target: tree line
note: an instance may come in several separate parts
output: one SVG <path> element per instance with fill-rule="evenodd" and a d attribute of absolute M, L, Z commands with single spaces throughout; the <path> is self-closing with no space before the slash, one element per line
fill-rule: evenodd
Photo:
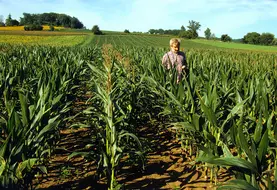
<path fill-rule="evenodd" d="M 174 29 L 170 30 L 172 29 L 167 30 L 161 29 L 150 29 L 148 32 L 151 34 L 158 34 L 173 35 L 178 35 L 180 31 L 179 29 Z"/>
<path fill-rule="evenodd" d="M 274 34 L 270 33 L 264 33 L 260 34 L 256 32 L 250 32 L 248 33 L 242 38 L 242 42 L 247 44 L 264 45 L 277 45 L 277 38 L 276 40 Z"/>
<path fill-rule="evenodd" d="M 199 37 L 198 31 L 200 30 L 201 25 L 199 22 L 192 20 L 190 20 L 188 25 L 187 28 L 187 29 L 182 25 L 180 29 L 171 30 L 155 29 L 150 29 L 148 32 L 148 33 L 153 34 L 166 34 L 178 36 L 181 38 L 191 39 L 195 39 Z M 224 42 L 232 41 L 232 38 L 227 34 L 222 34 L 221 38 L 217 38 L 214 33 L 212 33 L 210 28 L 208 28 L 204 31 L 205 37 L 205 38 L 209 40 L 210 39 L 217 40 L 219 39 Z"/>
<path fill-rule="evenodd" d="M 78 18 L 74 17 L 65 14 L 61 14 L 50 12 L 52 13 L 33 14 L 27 13 L 23 13 L 23 17 L 20 17 L 20 21 L 15 20 L 17 19 L 12 19 L 11 14 L 9 14 L 5 22 L 2 15 L 0 15 L 0 26 L 25 26 L 24 29 L 27 30 L 42 30 L 42 25 L 49 25 L 52 30 L 55 28 L 52 26 L 62 26 L 62 27 L 79 29 L 84 28 L 83 24 Z M 170 29 L 166 30 L 162 29 L 150 29 L 147 33 L 154 34 L 161 34 L 178 36 L 182 38 L 191 39 L 195 39 L 199 37 L 198 32 L 200 30 L 201 24 L 193 20 L 190 20 L 187 29 L 182 25 L 180 29 Z M 274 35 L 275 34 L 269 33 L 264 33 L 260 34 L 256 32 L 249 32 L 241 39 L 237 40 L 237 41 L 248 44 L 263 45 L 277 45 L 277 40 Z M 228 42 L 233 41 L 231 37 L 227 34 L 222 34 L 220 38 L 217 38 L 214 33 L 212 33 L 210 28 L 207 28 L 204 32 L 206 39 L 219 39 L 224 42 Z M 104 34 L 99 29 L 98 25 L 94 25 L 91 31 L 95 34 Z M 131 33 L 127 29 L 123 33 Z"/>
<path fill-rule="evenodd" d="M 33 14 L 27 13 L 23 13 L 23 17 L 20 17 L 20 19 L 18 22 L 16 19 L 12 19 L 11 14 L 9 14 L 7 18 L 5 24 L 2 17 L 0 19 L 0 26 L 14 26 L 33 25 L 44 25 L 59 26 L 78 29 L 84 28 L 83 24 L 78 18 L 69 16 L 69 15 L 64 14 L 60 14 L 51 12 L 52 13 Z"/>
<path fill-rule="evenodd" d="M 167 30 L 159 29 L 150 29 L 148 32 L 148 33 L 153 34 L 165 34 L 178 36 L 182 38 L 191 39 L 195 39 L 199 37 L 198 31 L 200 30 L 201 25 L 199 22 L 192 20 L 190 20 L 188 25 L 187 28 L 187 29 L 182 25 L 180 29 Z M 211 31 L 208 27 L 205 31 L 205 37 L 208 39 L 214 39 L 216 38 L 214 33 L 211 33 Z"/>
<path fill-rule="evenodd" d="M 200 23 L 192 20 L 190 20 L 189 23 L 188 27 L 187 25 L 188 30 L 182 25 L 180 29 L 176 29 L 170 30 L 172 29 L 167 30 L 159 29 L 150 29 L 148 32 L 148 33 L 153 34 L 165 34 L 178 36 L 184 38 L 190 39 L 194 39 L 198 37 L 198 30 L 199 30 L 201 26 Z"/>
<path fill-rule="evenodd" d="M 274 35 L 275 34 L 269 33 L 264 33 L 260 34 L 256 32 L 251 32 L 247 33 L 244 37 L 240 39 L 234 40 L 227 34 L 222 34 L 220 38 L 217 38 L 214 33 L 212 33 L 210 28 L 208 28 L 204 31 L 205 37 L 205 38 L 209 40 L 211 39 L 216 40 L 220 40 L 224 42 L 229 42 L 233 41 L 240 42 L 248 44 L 265 45 L 277 45 L 277 40 Z M 157 29 L 150 29 L 147 33 L 154 34 L 166 34 L 178 36 L 182 38 L 190 39 L 194 39 L 198 38 L 198 32 L 200 29 L 201 25 L 200 23 L 193 20 L 190 20 L 187 29 L 182 25 L 180 29 L 169 30 Z"/>

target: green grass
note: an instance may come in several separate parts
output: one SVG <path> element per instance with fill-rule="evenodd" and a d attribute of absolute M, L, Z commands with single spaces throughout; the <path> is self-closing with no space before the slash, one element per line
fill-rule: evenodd
<path fill-rule="evenodd" d="M 152 35 L 122 35 L 111 33 L 109 33 L 113 35 L 99 35 L 95 36 L 92 42 L 97 45 L 101 46 L 104 44 L 111 44 L 114 46 L 120 46 L 139 47 L 149 47 L 168 48 L 169 46 L 169 42 L 172 37 L 173 39 L 173 36 Z M 200 44 L 195 42 L 191 40 L 188 40 L 182 39 L 181 44 L 181 49 L 189 49 L 193 48 L 200 49 L 218 49 L 218 47 L 213 46 L 206 44 Z"/>
<path fill-rule="evenodd" d="M 95 36 L 95 34 L 94 36 L 91 32 L 91 34 L 85 35 L 85 37 L 82 42 L 77 45 L 78 46 L 84 47 L 89 46 L 93 44 L 93 42 L 92 42 Z"/>
<path fill-rule="evenodd" d="M 194 39 L 196 40 L 191 40 L 195 43 L 212 46 L 220 48 L 238 49 L 241 50 L 260 51 L 271 52 L 277 52 L 277 46 L 268 46 L 256 45 L 246 44 L 230 42 L 225 42 L 209 40 L 199 39 Z"/>
<path fill-rule="evenodd" d="M 111 44 L 115 46 L 120 46 L 143 47 L 152 47 L 169 48 L 169 40 L 175 36 L 158 35 L 142 34 L 134 35 L 136 34 L 127 34 L 120 32 L 105 31 L 105 35 L 95 36 L 92 42 L 100 46 L 104 44 Z M 181 49 L 185 50 L 192 49 L 216 49 L 229 50 L 231 49 L 235 51 L 249 51 L 270 52 L 277 52 L 277 46 L 267 46 L 255 45 L 236 43 L 232 43 L 217 41 L 201 39 L 190 40 L 186 39 L 181 39 Z"/>
<path fill-rule="evenodd" d="M 127 34 L 123 32 L 117 31 L 103 31 L 104 35 L 93 35 L 91 30 L 85 29 L 64 29 L 52 32 L 46 31 L 33 31 L 29 32 L 23 31 L 4 31 L 0 32 L 0 43 L 23 44 L 55 45 L 75 46 L 75 45 L 83 47 L 97 44 L 97 45 L 101 46 L 104 44 L 112 44 L 113 46 L 142 47 L 146 47 L 169 48 L 169 43 L 170 39 L 174 37 L 169 35 L 155 35 L 140 33 L 141 34 L 133 33 Z M 192 40 L 182 39 L 181 42 L 181 50 L 184 51 L 191 49 L 212 49 L 242 51 L 276 52 L 277 52 L 277 46 L 267 46 L 255 45 L 227 42 L 215 41 L 211 40 L 199 39 Z M 81 35 L 75 38 L 74 35 Z M 47 37 L 42 39 L 42 36 Z M 28 36 L 34 36 L 32 37 L 26 37 Z"/>
<path fill-rule="evenodd" d="M 54 31 L 61 32 L 75 32 L 88 33 L 92 33 L 90 29 L 76 29 L 67 28 L 63 29 L 56 30 Z"/>

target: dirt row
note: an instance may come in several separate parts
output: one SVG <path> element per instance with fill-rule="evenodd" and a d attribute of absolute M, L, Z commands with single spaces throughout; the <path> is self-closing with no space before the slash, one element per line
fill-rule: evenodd
<path fill-rule="evenodd" d="M 181 148 L 180 142 L 176 138 L 175 134 L 170 129 L 158 127 L 155 125 L 148 125 L 139 127 L 138 137 L 142 140 L 146 154 L 144 169 L 138 159 L 138 164 L 127 162 L 121 166 L 117 174 L 117 182 L 122 185 L 122 189 L 188 189 L 216 189 L 204 171 L 200 164 L 196 164 L 193 157 L 188 156 L 188 152 Z M 67 127 L 60 130 L 60 140 L 54 154 L 50 159 L 49 165 L 47 166 L 48 174 L 38 176 L 33 181 L 33 189 L 107 189 L 106 182 L 104 177 L 98 179 L 96 174 L 97 172 L 97 164 L 93 161 L 86 161 L 83 157 L 67 158 L 71 153 L 77 151 L 86 151 L 86 146 L 90 141 L 91 136 L 89 128 L 71 128 Z M 71 115 L 78 113 L 87 108 L 86 100 L 89 96 L 76 99 Z M 219 171 L 218 181 L 223 182 L 230 179 L 231 175 L 224 171 Z M 77 120 L 81 120 L 85 118 L 74 118 Z"/>
<path fill-rule="evenodd" d="M 210 183 L 209 179 L 200 165 L 196 165 L 194 161 L 188 155 L 185 151 L 181 149 L 179 144 L 172 133 L 165 129 L 156 131 L 155 129 L 149 130 L 149 126 L 141 129 L 141 137 L 145 137 L 151 145 L 146 158 L 145 168 L 143 169 L 141 164 L 135 165 L 125 165 L 118 173 L 117 177 L 120 184 L 123 184 L 123 189 L 209 189 L 215 189 L 214 185 Z M 68 159 L 68 157 L 73 151 L 84 150 L 86 143 L 89 143 L 90 135 L 88 129 L 84 128 L 82 129 L 67 129 L 61 131 L 61 140 L 55 154 L 51 158 L 48 168 L 48 174 L 37 178 L 34 182 L 35 189 L 107 189 L 105 182 L 105 178 L 100 179 L 96 179 L 96 163 L 92 161 L 89 162 L 81 157 L 79 157 Z M 229 173 L 221 172 L 218 178 L 219 181 L 222 182 L 230 179 L 231 177 Z"/>

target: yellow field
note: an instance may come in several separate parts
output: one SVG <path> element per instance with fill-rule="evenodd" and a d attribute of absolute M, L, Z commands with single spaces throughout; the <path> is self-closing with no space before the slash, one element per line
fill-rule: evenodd
<path fill-rule="evenodd" d="M 41 31 L 32 31 L 16 30 L 9 30 L 11 31 L 5 30 L 0 30 L 0 35 L 20 35 L 27 36 L 25 35 L 36 36 L 59 36 L 70 35 L 70 36 L 77 35 L 86 35 L 89 33 L 80 32 L 76 32 L 60 31 L 45 31 L 47 30 Z"/>
<path fill-rule="evenodd" d="M 0 43 L 16 44 L 33 45 L 41 45 L 60 46 L 74 46 L 83 43 L 86 39 L 87 36 L 85 35 L 78 35 L 54 36 L 31 36 L 27 35 L 23 36 L 17 35 L 0 35 Z"/>
<path fill-rule="evenodd" d="M 50 29 L 49 25 L 43 25 L 43 30 L 50 30 Z M 63 27 L 54 26 L 54 29 L 57 30 L 66 29 Z"/>
<path fill-rule="evenodd" d="M 6 27 L 0 27 L 0 31 L 24 31 L 24 26 L 6 26 L 8 27 L 4 26 Z M 47 30 L 46 31 L 50 29 L 51 28 L 47 25 L 43 25 L 43 30 Z M 55 31 L 56 30 L 60 30 L 65 28 L 64 27 L 60 27 L 54 26 Z"/>

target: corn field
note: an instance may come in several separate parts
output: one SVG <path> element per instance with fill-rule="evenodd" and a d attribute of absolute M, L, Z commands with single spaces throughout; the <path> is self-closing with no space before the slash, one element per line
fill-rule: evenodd
<path fill-rule="evenodd" d="M 154 119 L 160 122 L 162 127 L 170 129 L 181 143 L 180 149 L 184 149 L 189 152 L 188 156 L 196 156 L 194 162 L 197 167 L 203 167 L 212 183 L 219 189 L 277 189 L 277 183 L 277 145 L 277 112 L 276 108 L 277 82 L 277 58 L 275 54 L 254 52 L 231 52 L 224 50 L 190 49 L 186 52 L 189 70 L 180 83 L 176 84 L 176 70 L 165 70 L 161 64 L 161 59 L 167 48 L 132 47 L 105 45 L 98 45 L 91 47 L 56 47 L 0 45 L 0 180 L 2 188 L 27 189 L 32 188 L 32 180 L 37 173 L 47 174 L 47 163 L 59 140 L 59 129 L 66 127 L 87 127 L 91 132 L 91 141 L 87 144 L 88 150 L 81 152 L 73 152 L 68 159 L 81 156 L 88 160 L 95 160 L 97 164 L 97 178 L 105 178 L 108 189 L 121 189 L 124 185 L 118 183 L 117 174 L 127 157 L 143 167 L 146 163 L 144 146 L 139 135 L 139 128 Z M 83 93 L 83 87 L 92 95 L 87 101 L 87 108 L 80 113 L 86 120 L 68 125 L 77 116 L 71 114 L 76 96 Z M 219 183 L 217 179 L 221 169 L 227 170 L 234 178 L 226 183 Z"/>
<path fill-rule="evenodd" d="M 120 48 L 124 46 L 146 48 L 151 47 L 168 48 L 170 39 L 173 37 L 169 36 L 161 35 L 137 34 L 132 34 L 128 35 L 120 34 L 111 34 L 113 33 L 106 35 L 98 35 L 94 36 L 92 43 L 96 44 L 97 46 L 101 46 L 105 44 L 110 44 L 117 48 Z M 202 43 L 197 43 L 193 41 L 189 40 L 182 39 L 181 48 L 189 49 L 193 48 L 202 49 L 218 49 L 217 47 Z"/>

